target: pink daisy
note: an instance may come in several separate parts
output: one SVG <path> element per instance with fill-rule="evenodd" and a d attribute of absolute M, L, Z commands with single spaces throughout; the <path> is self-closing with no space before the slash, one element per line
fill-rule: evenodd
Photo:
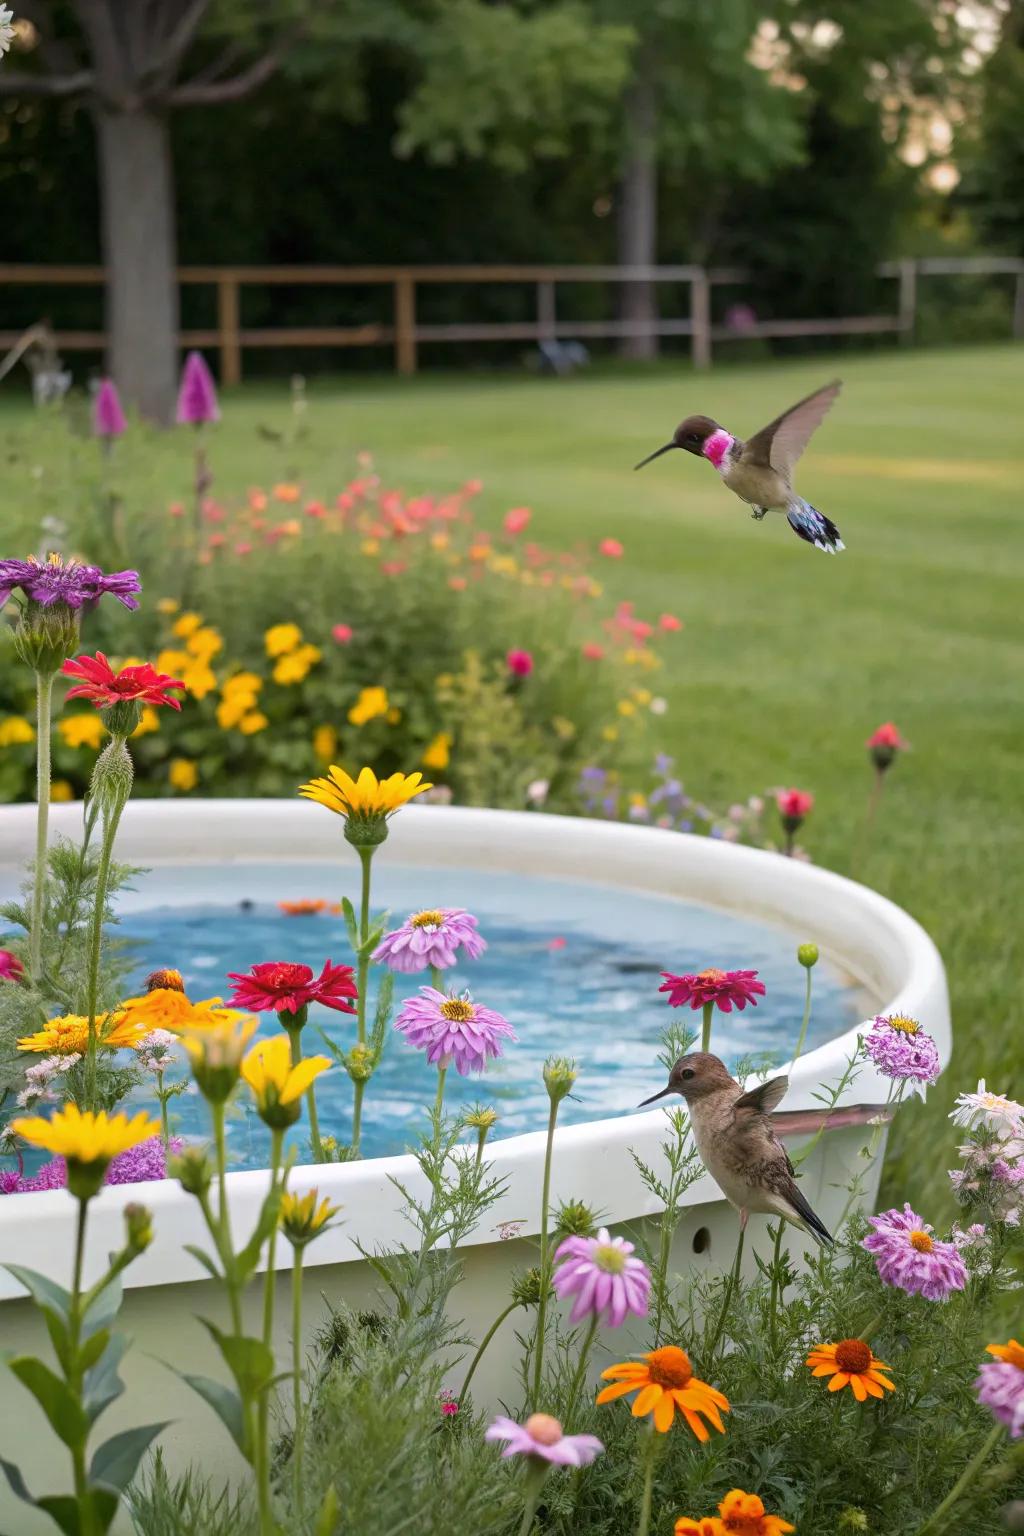
<path fill-rule="evenodd" d="M 895 1209 L 869 1219 L 869 1225 L 875 1230 L 863 1240 L 863 1247 L 874 1255 L 880 1280 L 887 1285 L 897 1287 L 909 1294 L 918 1294 L 932 1301 L 943 1301 L 955 1290 L 963 1290 L 968 1276 L 963 1259 L 954 1244 L 940 1241 L 933 1236 L 933 1229 L 905 1203 L 903 1213 Z"/>
<path fill-rule="evenodd" d="M 534 1413 L 523 1426 L 504 1416 L 497 1416 L 485 1433 L 484 1439 L 489 1442 L 506 1442 L 502 1454 L 503 1460 L 519 1454 L 555 1465 L 581 1467 L 590 1464 L 604 1449 L 603 1444 L 593 1435 L 564 1435 L 561 1424 L 549 1414 Z"/>
<path fill-rule="evenodd" d="M 442 970 L 451 969 L 457 962 L 458 952 L 462 950 L 465 958 L 476 959 L 487 947 L 478 930 L 477 919 L 463 909 L 428 909 L 409 916 L 400 928 L 385 936 L 373 955 L 373 961 L 386 964 L 393 971 L 411 974 L 435 967 Z"/>
<path fill-rule="evenodd" d="M 589 1314 L 602 1319 L 611 1327 L 619 1327 L 630 1313 L 643 1318 L 647 1314 L 651 1277 L 645 1264 L 634 1255 L 634 1245 L 620 1237 L 612 1238 L 607 1229 L 602 1228 L 595 1237 L 570 1236 L 562 1242 L 555 1254 L 556 1268 L 551 1282 L 559 1299 L 576 1296 L 569 1322 L 577 1323 Z"/>
<path fill-rule="evenodd" d="M 424 986 L 419 989 L 419 996 L 405 1000 L 393 1026 L 407 1037 L 410 1044 L 425 1051 L 429 1063 L 445 1067 L 452 1062 L 460 1076 L 482 1071 L 488 1058 L 495 1059 L 502 1055 L 502 1040 L 516 1041 L 517 1037 L 508 1022 L 497 1012 L 472 1001 L 468 993 L 454 998 L 432 987 Z"/>
<path fill-rule="evenodd" d="M 682 1007 L 688 1003 L 694 1011 L 708 1004 L 715 1004 L 722 1011 L 728 1013 L 735 1007 L 741 1011 L 749 1004 L 756 1007 L 758 997 L 765 995 L 765 985 L 760 981 L 756 970 L 738 970 L 726 971 L 716 968 L 709 968 L 699 973 L 690 973 L 679 976 L 663 972 L 664 983 L 659 989 L 659 993 L 668 993 L 670 1007 Z"/>

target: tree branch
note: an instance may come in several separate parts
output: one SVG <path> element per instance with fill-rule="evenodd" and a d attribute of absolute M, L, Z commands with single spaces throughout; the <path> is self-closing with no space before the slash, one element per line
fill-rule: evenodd
<path fill-rule="evenodd" d="M 173 69 L 177 66 L 193 38 L 210 4 L 210 0 L 188 0 L 184 10 L 160 44 L 145 62 L 143 73 L 148 76 L 157 74 L 166 67 Z"/>
<path fill-rule="evenodd" d="M 30 74 L 4 69 L 0 70 L 0 95 L 13 96 L 62 98 L 88 92 L 94 88 L 95 78 L 91 71 L 84 70 L 68 75 Z"/>
<path fill-rule="evenodd" d="M 216 104 L 240 100 L 258 88 L 274 75 L 291 46 L 291 41 L 281 39 L 271 50 L 246 70 L 226 80 L 203 83 L 199 78 L 185 82 L 169 93 L 167 100 L 171 106 Z"/>

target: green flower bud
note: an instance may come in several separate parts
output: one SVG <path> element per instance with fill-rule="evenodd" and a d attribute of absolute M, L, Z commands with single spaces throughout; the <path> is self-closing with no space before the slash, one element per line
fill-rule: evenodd
<path fill-rule="evenodd" d="M 148 1249 L 153 1240 L 152 1213 L 141 1204 L 133 1202 L 125 1206 L 123 1214 L 125 1223 L 127 1246 L 135 1256 Z"/>
<path fill-rule="evenodd" d="M 343 1064 L 353 1082 L 367 1082 L 373 1074 L 374 1069 L 373 1054 L 372 1050 L 365 1044 L 357 1044 L 347 1053 Z"/>
<path fill-rule="evenodd" d="M 83 1160 L 68 1156 L 66 1160 L 67 1172 L 67 1187 L 72 1196 L 81 1201 L 90 1200 L 100 1191 L 110 1159 L 99 1157 L 87 1160 Z"/>
<path fill-rule="evenodd" d="M 137 699 L 121 699 L 117 703 L 103 707 L 102 714 L 107 728 L 112 736 L 124 739 L 132 735 L 139 723 L 141 716 L 141 705 Z"/>
<path fill-rule="evenodd" d="M 567 1057 L 551 1056 L 544 1063 L 543 1073 L 545 1085 L 552 1104 L 557 1104 L 570 1093 L 578 1074 L 573 1060 Z"/>
<path fill-rule="evenodd" d="M 386 813 L 377 815 L 367 816 L 350 815 L 345 818 L 344 835 L 347 841 L 357 849 L 374 849 L 387 839 L 389 831 Z"/>
<path fill-rule="evenodd" d="M 40 675 L 50 677 L 57 673 L 65 660 L 74 655 L 79 643 L 80 613 L 61 601 L 45 606 L 29 599 L 23 607 L 13 638 L 15 653 L 22 661 Z"/>
<path fill-rule="evenodd" d="M 869 1531 L 870 1527 L 867 1516 L 863 1510 L 857 1507 L 847 1506 L 840 1514 L 838 1520 L 838 1530 L 843 1531 Z"/>
<path fill-rule="evenodd" d="M 812 969 L 819 959 L 819 950 L 817 945 L 813 943 L 805 943 L 798 946 L 797 956 L 799 963 L 807 969 Z"/>
<path fill-rule="evenodd" d="M 556 1212 L 556 1232 L 561 1236 L 592 1237 L 598 1228 L 598 1215 L 583 1201 L 569 1201 L 561 1203 Z"/>
<path fill-rule="evenodd" d="M 119 737 L 114 737 L 103 750 L 94 766 L 89 794 L 90 800 L 95 802 L 105 820 L 120 813 L 130 796 L 134 777 L 132 760 L 124 741 Z"/>
<path fill-rule="evenodd" d="M 213 1169 L 205 1148 L 196 1146 L 188 1146 L 180 1154 L 169 1159 L 168 1172 L 171 1177 L 177 1178 L 186 1192 L 198 1196 L 205 1195 L 212 1183 Z"/>
<path fill-rule="evenodd" d="M 541 1272 L 538 1267 L 534 1267 L 519 1275 L 513 1277 L 511 1295 L 516 1304 L 520 1306 L 529 1306 L 538 1305 L 540 1300 L 542 1281 Z"/>

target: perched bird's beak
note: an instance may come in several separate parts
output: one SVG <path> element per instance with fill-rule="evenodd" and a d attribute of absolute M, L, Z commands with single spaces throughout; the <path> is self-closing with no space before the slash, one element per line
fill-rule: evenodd
<path fill-rule="evenodd" d="M 634 466 L 634 470 L 638 470 L 666 452 L 676 448 L 677 444 L 673 441 L 668 443 L 651 454 Z"/>
<path fill-rule="evenodd" d="M 644 1107 L 676 1091 L 671 1084 L 646 1100 L 642 1101 L 637 1107 Z"/>

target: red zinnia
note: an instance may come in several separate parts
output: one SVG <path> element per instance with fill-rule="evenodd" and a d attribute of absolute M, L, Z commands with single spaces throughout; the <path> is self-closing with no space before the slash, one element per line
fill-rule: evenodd
<path fill-rule="evenodd" d="M 524 650 L 512 650 L 507 653 L 506 661 L 509 670 L 514 676 L 525 677 L 532 672 L 534 664 L 532 654 Z"/>
<path fill-rule="evenodd" d="M 765 996 L 765 984 L 757 979 L 757 970 L 741 970 L 725 971 L 715 968 L 710 968 L 698 973 L 678 976 L 662 972 L 664 981 L 658 992 L 668 992 L 670 1006 L 681 1007 L 688 1003 L 694 1011 L 708 1004 L 716 1004 L 721 1011 L 728 1013 L 732 1011 L 733 1005 L 742 1012 L 748 1002 L 755 1007 L 759 996 Z"/>
<path fill-rule="evenodd" d="M 133 701 L 152 706 L 167 705 L 179 711 L 182 704 L 166 690 L 173 688 L 184 690 L 185 685 L 182 681 L 158 672 L 149 664 L 126 666 L 115 673 L 103 652 L 97 652 L 94 657 L 84 656 L 63 662 L 62 673 L 82 680 L 68 690 L 67 698 L 85 697 L 101 709 L 125 701 Z"/>
<path fill-rule="evenodd" d="M 5 949 L 0 949 L 0 979 L 17 980 L 23 975 L 24 968 L 21 962 L 13 952 Z"/>
<path fill-rule="evenodd" d="M 899 750 L 907 746 L 895 724 L 890 721 L 882 725 L 871 735 L 866 744 L 869 748 L 882 746 Z"/>
<path fill-rule="evenodd" d="M 776 792 L 776 803 L 784 824 L 789 822 L 799 825 L 813 808 L 814 800 L 812 794 L 794 789 L 789 789 Z"/>
<path fill-rule="evenodd" d="M 357 997 L 353 968 L 345 965 L 334 966 L 328 959 L 320 976 L 314 980 L 312 968 L 304 964 L 281 962 L 267 962 L 254 965 L 248 975 L 229 973 L 229 978 L 235 985 L 230 1001 L 243 1009 L 296 1014 L 314 1001 L 337 1011 L 356 1012 L 350 1001 Z"/>

